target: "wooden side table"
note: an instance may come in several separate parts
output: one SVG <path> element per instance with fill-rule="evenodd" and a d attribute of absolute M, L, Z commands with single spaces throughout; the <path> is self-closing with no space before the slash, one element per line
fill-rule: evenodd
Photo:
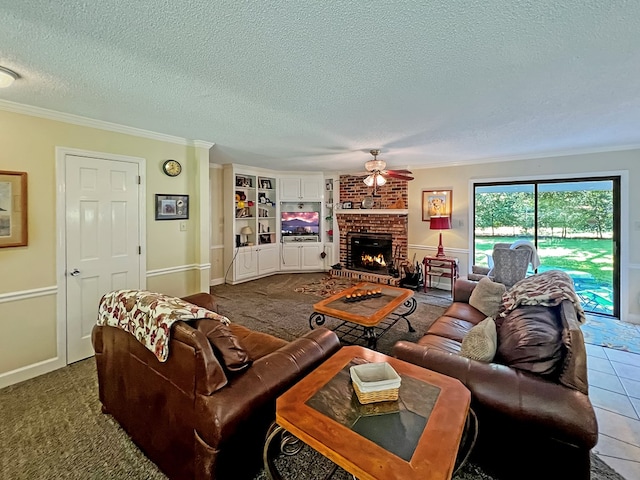
<path fill-rule="evenodd" d="M 451 283 L 451 295 L 454 299 L 455 291 L 455 283 L 459 275 L 458 270 L 458 259 L 453 257 L 447 257 L 425 256 L 423 260 L 424 272 L 424 292 L 427 292 L 427 289 L 431 287 L 433 277 L 450 279 Z"/>

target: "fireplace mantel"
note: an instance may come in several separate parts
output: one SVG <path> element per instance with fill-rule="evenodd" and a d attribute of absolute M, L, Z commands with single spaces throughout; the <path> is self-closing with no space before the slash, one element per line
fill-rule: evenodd
<path fill-rule="evenodd" d="M 338 214 L 344 214 L 348 215 L 353 214 L 382 215 L 408 215 L 408 209 L 337 209 L 336 212 Z"/>

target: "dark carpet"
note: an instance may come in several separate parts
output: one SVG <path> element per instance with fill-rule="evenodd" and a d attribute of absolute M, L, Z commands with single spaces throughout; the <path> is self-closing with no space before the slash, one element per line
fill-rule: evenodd
<path fill-rule="evenodd" d="M 277 275 L 237 285 L 219 285 L 211 288 L 211 292 L 217 298 L 219 313 L 226 315 L 234 322 L 240 323 L 250 328 L 265 332 L 290 341 L 309 331 L 309 317 L 313 310 L 313 304 L 322 300 L 323 295 L 339 291 L 351 285 L 349 281 L 342 279 L 328 280 L 328 275 L 317 273 L 303 274 Z M 451 303 L 450 295 L 444 291 L 439 295 L 429 295 L 421 292 L 414 294 L 418 304 L 417 310 L 409 318 L 416 332 L 409 332 L 406 322 L 400 321 L 378 340 L 377 350 L 388 354 L 395 342 L 402 339 L 414 341 L 419 339 L 427 328 Z M 327 316 L 324 327 L 333 328 L 342 322 Z"/>
<path fill-rule="evenodd" d="M 0 390 L 0 479 L 22 480 L 43 479 L 111 480 L 132 479 L 167 480 L 154 464 L 148 460 L 110 416 L 101 413 L 94 362 L 92 358 Z M 230 316 L 232 321 L 286 338 L 292 338 L 309 330 L 308 319 L 312 305 L 321 298 L 317 295 L 293 292 L 299 285 L 311 285 L 323 279 L 322 274 L 304 275 L 280 275 L 236 286 L 225 285 L 211 288 L 219 299 L 221 312 Z M 416 295 L 418 299 L 418 311 L 411 316 L 417 333 L 408 333 L 404 323 L 397 323 L 379 342 L 380 350 L 387 351 L 397 338 L 416 339 L 428 324 L 441 313 L 451 299 L 421 293 Z M 315 479 L 329 465 L 326 459 L 306 448 L 295 457 L 279 459 L 276 464 L 286 479 Z M 593 454 L 592 480 L 624 480 Z M 459 480 L 493 480 L 475 465 L 467 465 L 454 479 Z M 337 480 L 351 479 L 350 475 L 339 469 L 333 478 Z M 266 473 L 260 472 L 253 480 L 266 480 Z"/>

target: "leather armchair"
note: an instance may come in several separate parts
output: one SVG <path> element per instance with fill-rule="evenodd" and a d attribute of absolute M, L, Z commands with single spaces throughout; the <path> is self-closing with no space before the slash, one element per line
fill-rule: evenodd
<path fill-rule="evenodd" d="M 209 340 L 206 319 L 193 322 L 176 321 L 171 330 L 169 357 L 166 362 L 160 362 L 153 353 L 126 331 L 111 326 L 95 326 L 92 333 L 99 384 L 99 397 L 105 413 L 110 413 L 139 447 L 171 479 L 251 478 L 261 464 L 261 450 L 268 427 L 275 418 L 275 401 L 278 396 L 340 348 L 338 337 L 328 329 L 318 328 L 290 342 L 233 323 L 228 327 L 248 354 L 249 366 L 239 371 L 231 371 L 225 364 L 222 356 Z M 183 299 L 210 310 L 215 310 L 215 300 L 211 295 L 203 293 Z"/>

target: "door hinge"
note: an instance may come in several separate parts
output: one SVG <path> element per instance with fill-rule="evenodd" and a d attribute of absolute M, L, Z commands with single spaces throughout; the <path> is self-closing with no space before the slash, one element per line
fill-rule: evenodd
<path fill-rule="evenodd" d="M 137 184 L 140 185 L 141 183 L 141 177 L 139 174 L 137 177 Z"/>
<path fill-rule="evenodd" d="M 138 246 L 138 254 L 141 255 L 141 250 L 142 252 L 141 247 L 141 246 Z"/>

